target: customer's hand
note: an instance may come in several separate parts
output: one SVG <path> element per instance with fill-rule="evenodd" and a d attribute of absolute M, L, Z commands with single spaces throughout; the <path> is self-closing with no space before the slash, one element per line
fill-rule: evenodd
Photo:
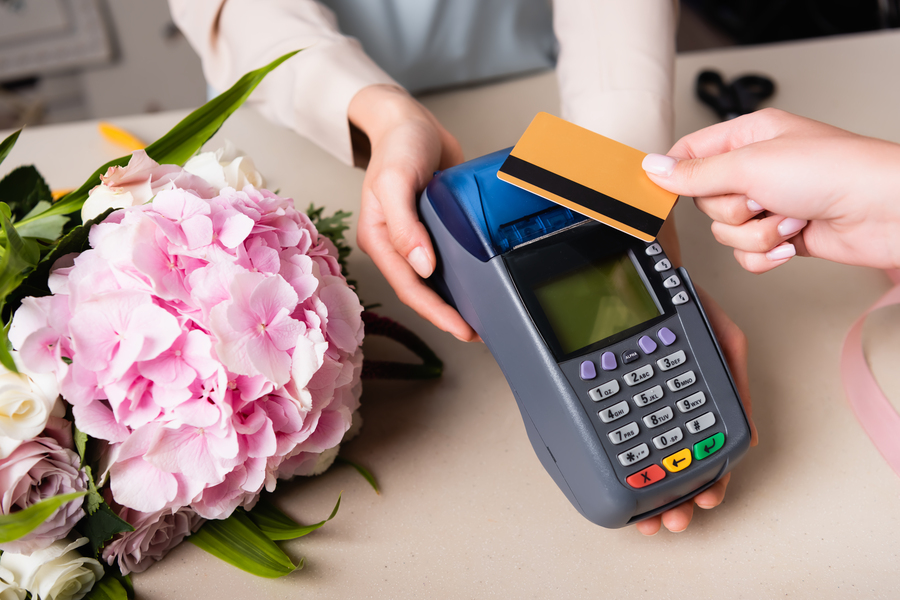
<path fill-rule="evenodd" d="M 666 156 L 649 154 L 643 165 L 653 182 L 674 193 L 694 197 L 698 207 L 713 219 L 712 232 L 719 242 L 733 247 L 736 259 L 748 271 L 760 273 L 784 263 L 793 255 L 814 256 L 842 263 L 883 268 L 900 268 L 900 145 L 859 135 L 774 109 L 767 109 L 700 130 L 679 140 Z"/>
<path fill-rule="evenodd" d="M 420 279 L 430 276 L 436 265 L 435 255 L 428 233 L 418 218 L 416 207 L 417 198 L 438 169 L 444 169 L 461 162 L 463 158 L 458 142 L 441 125 L 429 111 L 402 89 L 385 85 L 368 86 L 356 94 L 349 107 L 349 121 L 367 135 L 371 146 L 371 154 L 363 185 L 357 239 L 359 247 L 371 257 L 401 300 L 438 327 L 465 341 L 474 341 L 479 337 L 454 309 L 446 303 Z"/>
<path fill-rule="evenodd" d="M 730 319 L 716 302 L 701 289 L 697 287 L 697 292 L 709 318 L 729 366 L 750 423 L 751 437 L 751 446 L 756 446 L 758 442 L 757 430 L 753 421 L 747 367 L 747 339 L 741 329 Z M 716 483 L 693 498 L 661 514 L 636 523 L 636 527 L 640 533 L 648 536 L 656 534 L 662 525 L 672 532 L 680 532 L 686 529 L 691 522 L 695 504 L 704 509 L 714 508 L 722 502 L 732 473 L 728 473 Z"/>

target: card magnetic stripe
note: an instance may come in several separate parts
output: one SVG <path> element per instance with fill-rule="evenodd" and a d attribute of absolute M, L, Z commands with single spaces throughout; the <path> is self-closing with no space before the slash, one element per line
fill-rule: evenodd
<path fill-rule="evenodd" d="M 558 175 L 515 156 L 510 155 L 500 168 L 501 172 L 521 180 L 587 209 L 633 228 L 653 238 L 657 235 L 665 220 L 564 177 Z"/>

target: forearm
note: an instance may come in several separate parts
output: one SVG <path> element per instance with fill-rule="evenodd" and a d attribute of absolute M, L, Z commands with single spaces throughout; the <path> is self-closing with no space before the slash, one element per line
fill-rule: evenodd
<path fill-rule="evenodd" d="M 287 52 L 303 48 L 303 52 L 274 71 L 263 81 L 250 99 L 269 119 L 286 126 L 307 137 L 346 163 L 352 163 L 348 108 L 353 97 L 364 87 L 377 84 L 394 84 L 393 80 L 368 58 L 356 41 L 341 34 L 331 12 L 313 0 L 169 0 L 173 17 L 203 61 L 204 75 L 216 90 L 224 90 L 245 73 L 264 65 Z"/>

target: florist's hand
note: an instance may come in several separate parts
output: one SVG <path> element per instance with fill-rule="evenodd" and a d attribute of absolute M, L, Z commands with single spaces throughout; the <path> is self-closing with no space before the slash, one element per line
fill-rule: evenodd
<path fill-rule="evenodd" d="M 747 370 L 747 339 L 741 329 L 730 319 L 716 302 L 701 289 L 696 289 L 724 353 L 749 420 L 751 432 L 751 447 L 758 444 L 757 430 L 753 422 Z M 636 523 L 636 527 L 641 534 L 648 535 L 655 535 L 663 524 L 671 532 L 681 532 L 687 528 L 693 516 L 694 504 L 704 509 L 710 509 L 719 505 L 723 500 L 731 476 L 729 472 L 711 487 L 689 500 L 659 515 Z"/>
<path fill-rule="evenodd" d="M 464 341 L 474 341 L 479 337 L 454 309 L 447 304 L 420 279 L 430 276 L 436 265 L 435 253 L 424 225 L 419 221 L 416 208 L 418 196 L 432 177 L 434 171 L 458 164 L 463 158 L 458 142 L 446 131 L 429 111 L 402 89 L 385 85 L 364 87 L 353 99 L 348 110 L 350 122 L 368 136 L 371 147 L 371 154 L 363 185 L 357 240 L 359 247 L 370 256 L 402 301 L 438 327 Z"/>
<path fill-rule="evenodd" d="M 735 258 L 747 271 L 761 273 L 782 264 L 795 254 L 818 257 L 849 264 L 895 269 L 900 263 L 900 203 L 896 200 L 900 189 L 900 145 L 862 136 L 771 108 L 700 130 L 681 139 L 669 152 L 670 156 L 648 155 L 643 164 L 653 182 L 674 193 L 694 197 L 698 207 L 713 219 L 712 232 L 719 242 L 734 247 Z"/>

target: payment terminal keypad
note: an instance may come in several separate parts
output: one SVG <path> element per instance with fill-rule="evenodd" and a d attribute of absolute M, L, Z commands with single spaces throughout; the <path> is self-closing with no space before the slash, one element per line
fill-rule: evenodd
<path fill-rule="evenodd" d="M 621 481 L 632 489 L 641 489 L 682 473 L 689 473 L 692 466 L 713 455 L 724 446 L 726 432 L 699 366 L 692 354 L 689 341 L 676 315 L 661 322 L 653 331 L 640 334 L 599 351 L 578 358 L 578 362 L 591 361 L 598 365 L 595 380 L 582 382 L 581 403 L 593 414 L 599 436 Z M 653 268 L 645 270 L 649 277 L 658 277 L 669 298 L 658 299 L 678 306 L 694 301 L 659 245 L 655 243 L 645 247 Z"/>

